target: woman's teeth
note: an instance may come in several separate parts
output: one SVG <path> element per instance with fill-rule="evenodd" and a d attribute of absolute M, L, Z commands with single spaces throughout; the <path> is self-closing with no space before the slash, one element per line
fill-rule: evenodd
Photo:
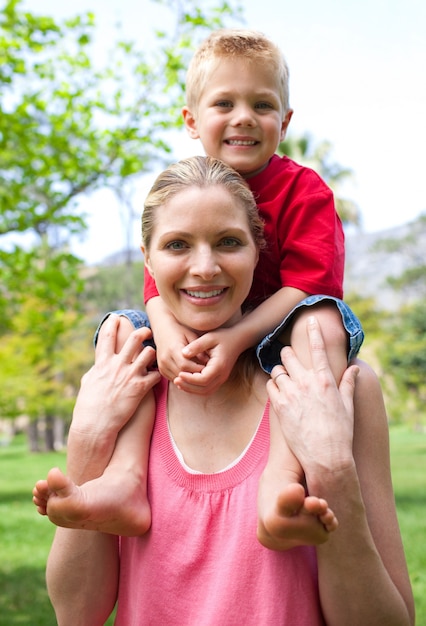
<path fill-rule="evenodd" d="M 217 290 L 212 290 L 207 292 L 205 291 L 201 291 L 185 290 L 187 294 L 193 297 L 202 298 L 208 298 L 216 296 L 221 294 L 223 290 L 224 289 L 215 289 Z"/>

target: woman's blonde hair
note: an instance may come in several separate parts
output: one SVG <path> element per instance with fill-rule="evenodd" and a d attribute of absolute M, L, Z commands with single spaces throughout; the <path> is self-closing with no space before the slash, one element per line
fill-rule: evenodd
<path fill-rule="evenodd" d="M 156 221 L 157 212 L 165 207 L 168 201 L 183 190 L 193 187 L 204 188 L 215 186 L 220 186 L 227 190 L 232 197 L 245 208 L 250 229 L 256 247 L 260 249 L 264 246 L 263 225 L 252 193 L 246 182 L 239 173 L 218 159 L 207 156 L 196 156 L 181 160 L 171 165 L 158 176 L 151 189 L 146 199 L 142 216 L 142 238 L 145 249 L 149 250 Z"/>
<path fill-rule="evenodd" d="M 280 93 L 283 114 L 287 113 L 290 108 L 289 99 L 289 70 L 285 59 L 279 48 L 261 32 L 245 29 L 220 29 L 210 34 L 201 44 L 195 53 L 189 65 L 186 80 L 186 100 L 189 109 L 196 115 L 199 100 L 212 73 L 216 68 L 218 63 L 223 59 L 243 59 L 250 63 L 261 63 L 275 71 Z"/>

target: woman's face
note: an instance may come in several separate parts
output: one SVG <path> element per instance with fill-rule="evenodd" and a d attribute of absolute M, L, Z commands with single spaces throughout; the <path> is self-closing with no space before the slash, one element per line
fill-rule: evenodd
<path fill-rule="evenodd" d="M 155 280 L 160 296 L 180 323 L 196 331 L 203 332 L 235 323 L 241 316 L 241 306 L 250 289 L 258 254 L 250 229 L 246 211 L 240 201 L 236 201 L 223 186 L 214 185 L 207 188 L 189 187 L 173 197 L 157 211 L 150 248 L 144 251 L 147 268 Z"/>

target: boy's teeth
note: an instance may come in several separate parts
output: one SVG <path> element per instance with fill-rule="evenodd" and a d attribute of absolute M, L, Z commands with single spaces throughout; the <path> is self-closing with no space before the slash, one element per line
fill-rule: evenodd
<path fill-rule="evenodd" d="M 195 297 L 202 298 L 206 298 L 213 297 L 220 294 L 223 291 L 220 289 L 214 290 L 208 292 L 202 291 L 198 291 L 186 290 L 188 294 L 189 295 Z"/>
<path fill-rule="evenodd" d="M 256 142 L 252 140 L 229 140 L 228 143 L 232 145 L 255 145 Z"/>

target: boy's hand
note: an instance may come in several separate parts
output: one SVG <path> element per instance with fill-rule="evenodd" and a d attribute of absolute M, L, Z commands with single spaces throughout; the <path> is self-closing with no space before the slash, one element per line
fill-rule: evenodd
<path fill-rule="evenodd" d="M 201 372 L 208 359 L 207 354 L 195 354 L 189 358 L 184 352 L 184 349 L 192 342 L 197 339 L 197 335 L 186 328 L 176 323 L 167 326 L 167 333 L 155 336 L 157 359 L 157 365 L 162 376 L 172 381 L 183 371 L 191 373 Z"/>
<path fill-rule="evenodd" d="M 236 340 L 236 333 L 231 329 L 222 329 L 218 331 L 210 332 L 196 339 L 183 348 L 183 355 L 190 359 L 200 359 L 200 355 L 207 358 L 204 367 L 197 371 L 192 372 L 182 369 L 173 381 L 177 387 L 184 391 L 200 395 L 208 395 L 214 392 L 227 380 L 240 353 L 239 347 Z"/>

